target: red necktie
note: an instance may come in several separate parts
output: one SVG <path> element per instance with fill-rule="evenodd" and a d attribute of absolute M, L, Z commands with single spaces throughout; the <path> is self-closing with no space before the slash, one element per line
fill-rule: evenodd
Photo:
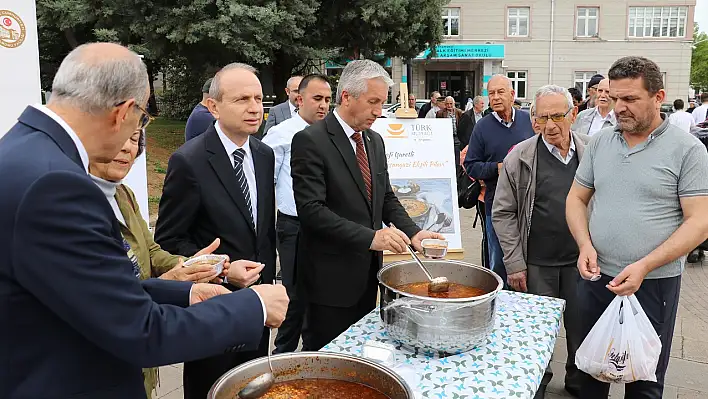
<path fill-rule="evenodd" d="M 355 132 L 352 137 L 356 144 L 356 154 L 357 162 L 363 178 L 365 185 L 368 199 L 370 202 L 372 197 L 371 176 L 367 155 L 364 149 L 364 145 L 361 133 Z"/>

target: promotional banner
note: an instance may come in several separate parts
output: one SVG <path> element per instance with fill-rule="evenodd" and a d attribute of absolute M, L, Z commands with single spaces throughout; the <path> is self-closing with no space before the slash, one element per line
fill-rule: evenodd
<path fill-rule="evenodd" d="M 0 138 L 16 123 L 17 119 L 27 105 L 41 103 L 41 93 L 37 28 L 35 4 L 35 0 L 1 0 L 0 5 L 0 61 L 0 94 Z"/>
<path fill-rule="evenodd" d="M 399 119 L 379 118 L 371 128 L 383 136 L 385 142 L 389 176 L 392 187 L 399 200 L 411 217 L 420 228 L 443 234 L 448 241 L 450 249 L 462 249 L 460 221 L 457 197 L 456 172 L 453 142 L 452 121 L 448 119 Z"/>

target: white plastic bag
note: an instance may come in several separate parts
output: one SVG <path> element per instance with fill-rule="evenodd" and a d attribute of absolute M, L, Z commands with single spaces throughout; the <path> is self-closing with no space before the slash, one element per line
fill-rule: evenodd
<path fill-rule="evenodd" d="M 656 382 L 656 369 L 662 346 L 659 338 L 650 322 L 635 296 L 617 296 L 611 303 L 594 326 L 580 346 L 576 353 L 576 367 L 601 381 L 611 383 L 629 383 L 641 380 Z"/>

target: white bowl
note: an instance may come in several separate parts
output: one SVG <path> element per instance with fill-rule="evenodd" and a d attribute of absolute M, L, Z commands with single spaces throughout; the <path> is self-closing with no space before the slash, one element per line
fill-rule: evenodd
<path fill-rule="evenodd" d="M 185 267 L 194 265 L 203 262 L 214 263 L 214 272 L 218 274 L 222 273 L 224 265 L 229 256 L 223 255 L 208 254 L 191 258 L 184 262 L 183 266 Z"/>
<path fill-rule="evenodd" d="M 423 248 L 423 253 L 426 258 L 430 258 L 437 259 L 443 258 L 447 254 L 448 246 L 448 241 L 439 239 L 425 239 L 421 241 L 421 245 Z"/>

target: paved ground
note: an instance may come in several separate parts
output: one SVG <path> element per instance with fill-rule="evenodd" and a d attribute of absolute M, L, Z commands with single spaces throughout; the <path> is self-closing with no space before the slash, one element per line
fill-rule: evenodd
<path fill-rule="evenodd" d="M 672 346 L 671 358 L 664 395 L 664 399 L 708 399 L 708 260 L 702 264 L 689 264 L 684 275 L 677 323 Z M 479 224 L 473 229 L 474 213 L 470 211 L 462 211 L 461 219 L 465 260 L 472 263 L 480 264 L 480 251 L 481 231 Z M 572 398 L 563 389 L 563 382 L 566 353 L 565 346 L 565 334 L 563 330 L 557 342 L 551 365 L 555 374 L 546 395 L 546 399 Z M 157 399 L 182 399 L 182 365 L 163 366 L 160 371 L 160 385 L 157 391 Z M 623 386 L 615 385 L 611 391 L 611 398 L 623 398 Z"/>

